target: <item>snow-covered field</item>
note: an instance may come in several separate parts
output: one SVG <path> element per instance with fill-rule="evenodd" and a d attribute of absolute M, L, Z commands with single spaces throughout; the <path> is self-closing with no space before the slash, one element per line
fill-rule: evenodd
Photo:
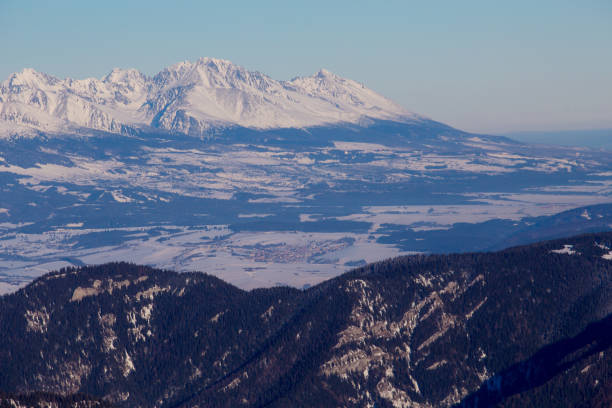
<path fill-rule="evenodd" d="M 486 233 L 490 220 L 508 220 L 502 228 L 526 228 L 541 222 L 536 219 L 579 207 L 612 202 L 612 158 L 609 153 L 574 149 L 543 150 L 500 139 L 456 134 L 444 127 L 439 134 L 386 141 L 387 129 L 372 127 L 352 132 L 332 128 L 237 134 L 234 140 L 211 143 L 192 138 L 165 136 L 26 139 L 0 142 L 0 291 L 11 291 L 43 273 L 64 266 L 119 261 L 127 261 L 186 271 L 199 270 L 214 274 L 242 288 L 287 284 L 299 287 L 315 284 L 359 265 L 407 253 L 453 250 L 454 228 L 462 223 Z M 586 212 L 577 219 L 606 226 L 607 215 Z M 392 124 L 401 131 L 414 132 L 408 125 Z M 441 230 L 449 231 L 446 238 L 430 235 Z"/>
<path fill-rule="evenodd" d="M 390 245 L 380 244 L 366 234 L 341 233 L 269 232 L 234 233 L 224 225 L 210 225 L 203 229 L 188 227 L 171 226 L 140 228 L 120 228 L 113 230 L 96 230 L 60 229 L 39 234 L 17 234 L 10 238 L 6 233 L 0 244 L 0 253 L 10 256 L 15 255 L 31 261 L 0 260 L 0 269 L 5 275 L 14 276 L 36 277 L 45 272 L 74 264 L 99 264 L 110 260 L 132 262 L 183 271 L 204 271 L 218 276 L 240 287 L 249 289 L 257 287 L 289 284 L 296 286 L 311 285 L 339 274 L 346 270 L 347 264 L 355 266 L 364 263 L 392 257 L 405 253 Z M 88 234 L 105 233 L 111 231 L 131 232 L 122 243 L 100 247 L 86 248 L 74 247 L 75 238 Z M 18 281 L 13 284 L 4 283 L 3 290 L 11 290 L 24 282 Z M 153 236 L 148 233 L 153 230 L 158 233 Z M 63 258 L 67 260 L 54 261 Z"/>

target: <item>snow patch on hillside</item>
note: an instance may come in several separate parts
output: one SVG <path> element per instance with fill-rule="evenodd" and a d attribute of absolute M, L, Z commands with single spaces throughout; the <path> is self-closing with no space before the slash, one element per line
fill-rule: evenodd
<path fill-rule="evenodd" d="M 573 245 L 567 244 L 563 246 L 563 248 L 555 250 L 551 250 L 551 253 L 562 254 L 572 255 L 578 253 L 573 249 Z"/>

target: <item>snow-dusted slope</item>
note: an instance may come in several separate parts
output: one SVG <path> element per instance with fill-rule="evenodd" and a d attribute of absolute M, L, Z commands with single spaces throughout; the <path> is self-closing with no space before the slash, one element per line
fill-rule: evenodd
<path fill-rule="evenodd" d="M 358 83 L 322 70 L 313 76 L 284 81 L 277 81 L 261 73 L 248 71 L 225 60 L 203 58 L 195 62 L 182 62 L 167 68 L 151 78 L 135 70 L 114 70 L 102 79 L 63 80 L 29 69 L 13 74 L 0 85 L 0 126 L 5 134 L 18 134 L 33 129 L 49 132 L 62 132 L 94 129 L 123 134 L 134 128 L 151 127 L 194 135 L 203 135 L 210 127 L 235 125 L 260 129 L 273 128 L 304 127 L 344 122 L 358 123 L 368 118 L 403 121 L 418 120 L 420 117 Z"/>

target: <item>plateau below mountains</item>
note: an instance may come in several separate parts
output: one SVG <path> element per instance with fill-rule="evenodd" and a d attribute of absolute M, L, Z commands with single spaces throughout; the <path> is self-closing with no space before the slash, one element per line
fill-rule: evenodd
<path fill-rule="evenodd" d="M 102 79 L 60 79 L 28 69 L 13 75 L 0 85 L 0 173 L 0 293 L 13 292 L 44 273 L 66 267 L 117 261 L 135 262 L 178 271 L 204 270 L 244 289 L 285 285 L 304 288 L 334 277 L 351 268 L 404 254 L 483 251 L 588 232 L 609 230 L 612 223 L 612 155 L 609 151 L 523 144 L 504 137 L 471 134 L 410 112 L 358 83 L 323 70 L 312 76 L 280 82 L 222 60 L 207 58 L 192 62 L 179 63 L 150 78 L 134 70 L 115 70 Z"/>
<path fill-rule="evenodd" d="M 445 407 L 526 406 L 551 407 L 608 407 L 612 390 L 612 274 L 612 233 L 600 233 L 512 248 L 494 253 L 407 256 L 364 266 L 306 290 L 282 287 L 244 291 L 204 273 L 177 273 L 123 263 L 67 269 L 44 275 L 16 293 L 0 297 L 0 390 L 11 395 L 43 392 L 47 395 L 84 393 L 107 402 L 126 407 Z"/>

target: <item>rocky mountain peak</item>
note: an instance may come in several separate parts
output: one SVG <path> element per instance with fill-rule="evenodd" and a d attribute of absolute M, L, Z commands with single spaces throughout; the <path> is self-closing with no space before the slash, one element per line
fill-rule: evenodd
<path fill-rule="evenodd" d="M 277 81 L 262 73 L 248 70 L 227 60 L 205 57 L 194 62 L 183 61 L 166 68 L 151 78 L 134 69 L 114 69 L 102 79 L 90 78 L 79 80 L 69 78 L 62 80 L 29 68 L 12 75 L 0 87 L 0 129 L 24 126 L 50 133 L 92 129 L 120 133 L 137 128 L 158 128 L 163 130 L 201 136 L 212 126 L 237 126 L 262 129 L 295 127 L 299 128 L 340 123 L 362 123 L 364 118 L 403 121 L 419 120 L 419 117 L 357 82 L 342 78 L 323 69 L 313 76 L 286 81 Z"/>

